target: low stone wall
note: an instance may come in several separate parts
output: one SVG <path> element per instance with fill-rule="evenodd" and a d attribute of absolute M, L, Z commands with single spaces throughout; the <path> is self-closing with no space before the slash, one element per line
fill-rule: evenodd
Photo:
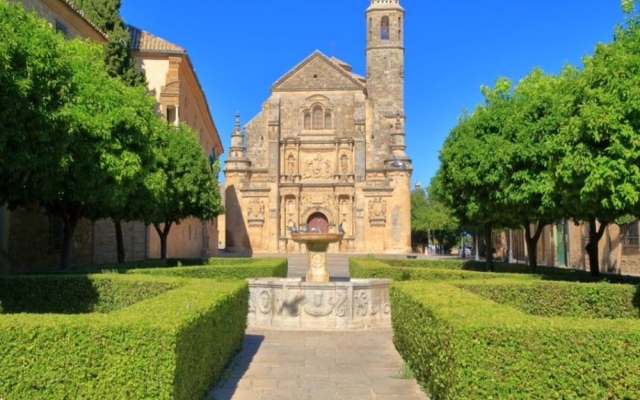
<path fill-rule="evenodd" d="M 264 278 L 248 280 L 250 293 L 248 320 L 248 327 L 259 328 L 313 330 L 353 330 L 380 327 L 391 327 L 389 296 L 389 279 L 353 279 L 349 281 L 334 281 L 327 283 L 304 282 L 299 278 Z"/>

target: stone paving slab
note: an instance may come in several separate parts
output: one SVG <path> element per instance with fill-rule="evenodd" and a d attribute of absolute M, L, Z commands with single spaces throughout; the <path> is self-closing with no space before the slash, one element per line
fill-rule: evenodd
<path fill-rule="evenodd" d="M 337 332 L 321 331 L 285 331 L 252 329 L 247 331 L 241 352 L 236 355 L 217 386 L 207 396 L 205 400 L 216 400 L 319 399 L 347 399 L 351 400 L 366 399 L 384 399 L 429 400 L 413 379 L 402 379 L 403 362 L 392 343 L 392 331 L 388 329 Z"/>

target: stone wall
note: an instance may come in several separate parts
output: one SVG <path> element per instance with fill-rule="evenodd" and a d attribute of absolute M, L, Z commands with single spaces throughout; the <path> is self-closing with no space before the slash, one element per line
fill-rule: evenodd
<path fill-rule="evenodd" d="M 49 218 L 41 208 L 32 205 L 25 208 L 20 208 L 10 213 L 11 225 L 9 237 L 9 246 L 8 259 L 11 266 L 11 273 L 43 272 L 59 269 L 61 256 L 60 250 L 52 246 L 52 234 Z M 72 265 L 82 265 L 91 264 L 93 259 L 93 224 L 87 220 L 81 220 L 76 228 L 72 244 L 72 252 L 71 259 Z"/>
<path fill-rule="evenodd" d="M 203 222 L 195 218 L 188 218 L 180 222 L 180 224 L 173 224 L 169 232 L 167 243 L 167 258 L 197 258 L 215 256 L 218 252 L 217 246 L 218 238 L 217 226 L 214 221 Z M 148 226 L 148 239 L 147 258 L 159 258 L 161 253 L 160 239 L 158 234 L 153 226 Z"/>
<path fill-rule="evenodd" d="M 103 219 L 95 222 L 94 229 L 94 264 L 113 263 L 117 263 L 117 250 L 115 225 L 112 220 Z M 147 230 L 144 224 L 140 222 L 122 222 L 123 242 L 125 250 L 125 261 L 137 261 L 146 259 L 147 235 Z"/>

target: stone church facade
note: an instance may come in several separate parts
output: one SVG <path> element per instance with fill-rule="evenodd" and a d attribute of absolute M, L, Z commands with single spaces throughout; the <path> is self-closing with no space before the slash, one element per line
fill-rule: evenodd
<path fill-rule="evenodd" d="M 271 95 L 263 104 L 262 111 L 241 129 L 238 115 L 225 168 L 226 246 L 230 250 L 254 252 L 292 252 L 302 250 L 291 239 L 291 231 L 344 232 L 344 240 L 330 247 L 330 251 L 369 253 L 410 253 L 410 184 L 412 165 L 405 151 L 403 10 L 399 0 L 372 0 L 366 12 L 367 23 L 366 76 L 355 74 L 349 64 L 315 51 L 283 76 L 271 87 Z"/>

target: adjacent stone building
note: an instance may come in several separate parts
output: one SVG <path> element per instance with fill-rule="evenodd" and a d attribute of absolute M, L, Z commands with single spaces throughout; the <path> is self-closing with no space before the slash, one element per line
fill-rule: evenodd
<path fill-rule="evenodd" d="M 537 260 L 540 265 L 557 266 L 583 270 L 590 270 L 589 258 L 586 248 L 589 238 L 589 228 L 588 223 L 569 220 L 561 220 L 545 227 L 538 242 L 537 249 Z M 598 245 L 600 271 L 607 273 L 634 275 L 640 275 L 640 220 L 636 220 L 630 223 L 621 225 L 614 223 L 608 225 Z M 523 229 L 510 231 L 494 231 L 493 242 L 496 257 L 505 261 L 509 260 L 509 248 L 511 248 L 512 262 L 526 263 L 528 258 Z"/>
<path fill-rule="evenodd" d="M 149 89 L 156 97 L 158 114 L 169 122 L 176 123 L 185 122 L 199 134 L 203 153 L 212 160 L 220 157 L 223 148 L 204 93 L 186 50 L 135 27 L 130 27 L 134 55 L 139 67 L 145 71 Z M 5 206 L 0 206 L 0 272 L 23 272 L 58 269 L 62 244 L 62 219 L 46 215 L 36 202 L 11 212 Z M 67 0 L 12 0 L 22 3 L 25 8 L 33 11 L 50 22 L 52 27 L 70 39 L 80 36 L 104 44 L 108 37 Z M 115 231 L 113 222 L 109 220 L 93 222 L 83 219 L 79 224 L 74 235 L 72 260 L 74 264 L 92 264 L 117 261 Z M 216 255 L 218 247 L 218 233 L 217 218 L 207 222 L 191 218 L 172 227 L 168 240 L 168 257 L 199 257 Z M 127 260 L 137 260 L 160 257 L 160 246 L 158 234 L 154 230 L 139 222 L 123 223 L 124 244 Z"/>
<path fill-rule="evenodd" d="M 331 247 L 330 251 L 370 253 L 410 253 L 410 183 L 412 164 L 405 151 L 404 74 L 404 11 L 399 0 L 372 0 L 366 12 L 367 23 L 366 76 L 357 75 L 347 63 L 316 51 L 276 81 L 271 88 L 271 96 L 263 104 L 262 111 L 241 129 L 238 116 L 225 169 L 226 183 L 226 245 L 228 249 L 249 252 L 290 252 L 301 250 L 291 239 L 291 230 L 332 232 L 345 231 L 344 240 Z"/>

